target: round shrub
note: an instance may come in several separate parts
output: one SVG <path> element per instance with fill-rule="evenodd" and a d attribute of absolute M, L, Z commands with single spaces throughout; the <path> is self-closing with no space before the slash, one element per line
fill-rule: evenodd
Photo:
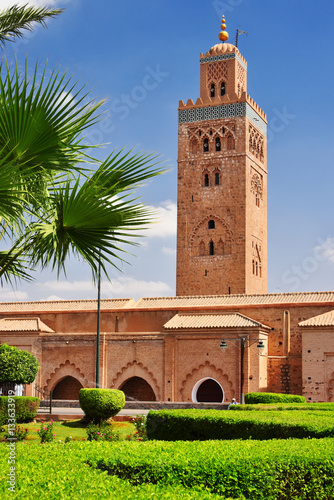
<path fill-rule="evenodd" d="M 260 393 L 251 393 L 245 394 L 245 404 L 261 404 L 282 403 L 305 403 L 306 401 L 305 396 L 286 394 L 258 392 Z"/>
<path fill-rule="evenodd" d="M 80 389 L 79 396 L 79 401 L 81 409 L 83 410 L 88 420 L 97 423 L 115 416 L 125 405 L 125 396 L 123 391 L 112 389 L 88 388 Z"/>
<path fill-rule="evenodd" d="M 39 407 L 40 403 L 40 399 L 36 397 L 19 396 L 11 397 L 6 396 L 2 396 L 0 399 L 0 425 L 6 424 L 9 418 L 15 418 L 16 423 L 23 423 L 30 422 L 36 417 Z M 15 411 L 12 407 L 13 399 L 15 402 Z M 8 411 L 8 403 L 10 403 L 10 408 Z"/>
<path fill-rule="evenodd" d="M 0 382 L 4 382 L 6 383 L 10 382 L 18 384 L 31 384 L 35 379 L 39 368 L 39 364 L 36 358 L 32 354 L 27 351 L 19 349 L 16 347 L 5 344 L 0 345 Z"/>

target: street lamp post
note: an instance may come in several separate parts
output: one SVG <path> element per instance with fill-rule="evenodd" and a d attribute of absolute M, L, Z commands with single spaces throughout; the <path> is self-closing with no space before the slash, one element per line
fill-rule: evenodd
<path fill-rule="evenodd" d="M 98 275 L 97 292 L 98 290 L 97 305 L 97 328 L 96 349 L 96 374 L 95 387 L 98 388 L 100 387 L 99 382 L 99 375 L 100 353 L 100 313 L 101 291 L 101 264 L 99 261 Z"/>
<path fill-rule="evenodd" d="M 251 341 L 247 335 L 246 336 L 230 338 L 222 339 L 220 346 L 221 349 L 225 349 L 229 347 L 226 341 L 230 342 L 235 345 L 240 344 L 240 404 L 244 404 L 245 400 L 244 399 L 244 361 L 245 351 L 246 347 L 249 347 L 257 342 L 257 349 L 261 349 L 265 347 L 262 339 L 252 339 Z"/>

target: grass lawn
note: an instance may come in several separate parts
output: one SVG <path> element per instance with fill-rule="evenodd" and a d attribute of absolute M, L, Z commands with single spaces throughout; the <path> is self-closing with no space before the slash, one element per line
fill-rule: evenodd
<path fill-rule="evenodd" d="M 53 423 L 53 431 L 56 436 L 54 441 L 64 441 L 66 437 L 70 437 L 75 441 L 81 441 L 86 440 L 87 436 L 86 431 L 86 424 L 82 424 L 80 420 L 70 420 L 66 421 Z M 32 422 L 33 423 L 18 424 L 18 426 L 28 430 L 28 434 L 25 440 L 32 444 L 39 444 L 39 439 L 37 430 L 40 429 L 41 422 L 36 423 Z M 135 432 L 135 428 L 133 424 L 129 422 L 114 422 L 113 427 L 114 431 L 118 434 L 121 440 L 124 440 L 127 436 L 132 434 Z M 47 421 L 44 425 L 48 425 Z"/>

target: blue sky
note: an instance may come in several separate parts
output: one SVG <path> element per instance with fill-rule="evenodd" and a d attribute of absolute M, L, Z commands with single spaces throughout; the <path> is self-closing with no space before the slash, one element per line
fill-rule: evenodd
<path fill-rule="evenodd" d="M 332 118 L 334 94 L 332 87 L 334 68 L 332 63 L 334 44 L 332 33 L 334 3 L 327 1 L 314 3 L 308 0 L 213 0 L 140 0 L 94 0 L 35 1 L 30 4 L 66 8 L 62 15 L 48 23 L 48 30 L 38 28 L 16 44 L 7 45 L 6 56 L 12 60 L 15 53 L 21 65 L 27 56 L 29 66 L 48 60 L 50 69 L 57 65 L 86 82 L 96 98 L 106 98 L 104 123 L 94 126 L 86 138 L 90 142 L 107 144 L 98 153 L 102 159 L 115 147 L 125 147 L 157 152 L 170 166 L 170 172 L 153 181 L 141 190 L 143 201 L 156 208 L 162 222 L 154 226 L 140 248 L 132 249 L 136 257 L 129 256 L 130 265 L 122 265 L 123 274 L 112 271 L 112 283 L 102 283 L 102 297 L 130 297 L 175 295 L 176 190 L 177 174 L 177 109 L 179 100 L 199 97 L 199 55 L 206 52 L 217 43 L 222 13 L 226 18 L 230 44 L 234 42 L 237 27 L 249 33 L 239 38 L 239 49 L 248 62 L 248 93 L 268 115 L 268 292 L 285 292 L 323 290 L 333 290 L 334 266 L 333 188 L 334 184 Z M 73 260 L 68 263 L 67 280 L 62 275 L 58 281 L 50 271 L 35 272 L 36 283 L 30 284 L 21 283 L 13 290 L 4 287 L 0 293 L 0 301 L 96 298 L 96 291 L 92 283 L 89 269 Z M 0 0 L 0 9 L 18 2 L 9 0 Z"/>

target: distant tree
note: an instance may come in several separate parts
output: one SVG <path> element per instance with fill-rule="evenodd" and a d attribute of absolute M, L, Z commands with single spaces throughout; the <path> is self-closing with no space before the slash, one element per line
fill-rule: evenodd
<path fill-rule="evenodd" d="M 38 372 L 40 366 L 36 358 L 32 354 L 27 351 L 18 349 L 17 347 L 10 346 L 5 343 L 0 346 L 0 383 L 29 384 L 34 381 Z"/>

